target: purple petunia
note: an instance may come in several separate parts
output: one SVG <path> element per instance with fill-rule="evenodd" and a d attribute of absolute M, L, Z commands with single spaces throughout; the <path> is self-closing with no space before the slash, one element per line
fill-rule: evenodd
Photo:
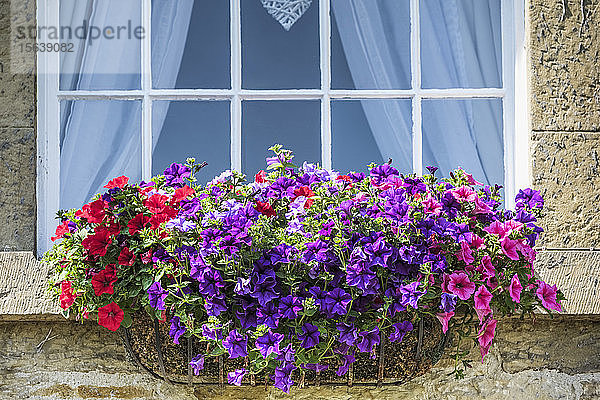
<path fill-rule="evenodd" d="M 356 347 L 362 352 L 372 352 L 374 345 L 379 344 L 380 342 L 379 328 L 375 326 L 374 330 L 361 332 L 359 334 L 359 342 Z"/>
<path fill-rule="evenodd" d="M 281 353 L 279 347 L 280 343 L 284 340 L 284 335 L 279 333 L 274 333 L 270 330 L 262 336 L 261 336 L 256 339 L 256 346 L 263 357 L 266 358 L 271 354 L 275 354 L 279 355 Z"/>
<path fill-rule="evenodd" d="M 174 316 L 170 321 L 171 325 L 170 326 L 169 334 L 175 344 L 179 344 L 179 338 L 186 332 L 186 328 L 184 324 L 183 324 L 178 316 Z"/>
<path fill-rule="evenodd" d="M 319 343 L 319 339 L 320 333 L 318 327 L 309 323 L 305 323 L 302 327 L 303 334 L 298 335 L 298 339 L 302 341 L 301 346 L 304 348 L 311 348 Z"/>
<path fill-rule="evenodd" d="M 397 323 L 392 325 L 394 331 L 389 336 L 390 342 L 402 342 L 405 335 L 409 332 L 413 330 L 413 324 L 409 321 L 405 321 Z"/>
<path fill-rule="evenodd" d="M 289 295 L 281 298 L 279 304 L 278 310 L 281 317 L 289 319 L 294 319 L 298 317 L 298 313 L 302 308 L 302 301 L 297 297 Z"/>
<path fill-rule="evenodd" d="M 168 168 L 164 170 L 164 174 L 165 180 L 167 185 L 173 187 L 182 187 L 184 184 L 184 179 L 191 177 L 191 172 L 190 168 L 182 164 L 172 163 Z"/>
<path fill-rule="evenodd" d="M 189 364 L 192 368 L 194 375 L 199 375 L 200 371 L 200 370 L 204 369 L 204 363 L 205 359 L 203 354 L 199 354 L 192 358 L 192 359 Z"/>
<path fill-rule="evenodd" d="M 165 310 L 165 304 L 164 299 L 168 296 L 169 292 L 163 289 L 160 282 L 154 282 L 147 290 L 150 306 L 158 310 Z"/>
<path fill-rule="evenodd" d="M 228 352 L 230 357 L 228 358 L 234 358 L 245 357 L 248 355 L 247 348 L 247 336 L 240 334 L 237 330 L 233 329 L 223 341 L 222 343 L 225 348 Z"/>
<path fill-rule="evenodd" d="M 325 304 L 327 309 L 333 314 L 346 315 L 348 311 L 347 309 L 352 299 L 351 295 L 347 293 L 341 288 L 336 288 L 326 294 L 325 299 Z"/>
<path fill-rule="evenodd" d="M 245 375 L 247 371 L 247 370 L 243 368 L 241 369 L 237 369 L 228 373 L 227 377 L 228 379 L 228 383 L 237 386 L 241 386 L 242 380 Z"/>
<path fill-rule="evenodd" d="M 336 326 L 337 330 L 340 332 L 339 341 L 348 345 L 349 346 L 353 346 L 358 338 L 357 331 L 352 323 L 351 324 L 343 323 L 338 323 Z"/>

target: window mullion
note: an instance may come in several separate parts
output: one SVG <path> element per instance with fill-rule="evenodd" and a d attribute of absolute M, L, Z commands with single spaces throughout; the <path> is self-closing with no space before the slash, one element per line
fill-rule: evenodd
<path fill-rule="evenodd" d="M 151 56 L 151 0 L 143 0 L 142 7 L 142 25 L 146 34 L 142 37 L 141 56 L 141 64 L 142 80 L 141 85 L 143 98 L 142 99 L 142 121 L 141 126 L 142 136 L 141 140 L 142 146 L 142 179 L 149 180 L 152 175 L 152 99 L 149 93 L 152 87 Z"/>
<path fill-rule="evenodd" d="M 231 86 L 233 94 L 230 105 L 231 133 L 231 167 L 236 170 L 241 171 L 242 167 L 242 134 L 241 130 L 242 120 L 242 100 L 240 96 L 241 88 L 242 65 L 241 44 L 241 4 L 240 0 L 230 0 L 230 32 L 231 54 Z"/>
<path fill-rule="evenodd" d="M 411 55 L 411 76 L 412 88 L 414 92 L 412 99 L 412 139 L 413 161 L 413 171 L 419 175 L 422 175 L 422 112 L 421 107 L 422 103 L 421 82 L 420 31 L 419 0 L 411 0 L 410 8 L 410 21 L 411 47 L 410 51 Z"/>
<path fill-rule="evenodd" d="M 330 95 L 331 85 L 331 59 L 330 55 L 331 49 L 331 32 L 330 9 L 330 0 L 320 0 L 319 5 L 320 46 L 321 82 L 321 89 L 323 93 L 321 100 L 321 161 L 324 168 L 328 169 L 332 169 L 332 148 L 331 125 L 331 99 Z"/>

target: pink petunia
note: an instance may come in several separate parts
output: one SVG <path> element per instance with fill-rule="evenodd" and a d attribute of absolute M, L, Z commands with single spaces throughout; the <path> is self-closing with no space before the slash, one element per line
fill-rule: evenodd
<path fill-rule="evenodd" d="M 504 223 L 498 221 L 494 221 L 487 227 L 483 230 L 489 233 L 498 235 L 501 239 L 505 237 L 506 235 L 510 230 L 505 227 Z"/>
<path fill-rule="evenodd" d="M 476 194 L 470 187 L 466 186 L 462 186 L 456 189 L 450 191 L 456 200 L 462 201 L 473 202 L 476 200 L 477 196 Z"/>
<path fill-rule="evenodd" d="M 424 211 L 429 214 L 438 215 L 440 215 L 442 208 L 441 203 L 438 202 L 433 198 L 429 195 L 425 201 L 423 201 Z"/>
<path fill-rule="evenodd" d="M 440 313 L 436 314 L 436 316 L 442 325 L 442 329 L 443 333 L 447 333 L 449 321 L 455 314 L 454 312 L 446 312 L 444 313 Z"/>
<path fill-rule="evenodd" d="M 495 269 L 491 261 L 491 260 L 490 256 L 486 255 L 482 258 L 480 265 L 477 267 L 477 271 L 481 273 L 485 279 L 486 278 L 487 278 L 495 276 Z"/>
<path fill-rule="evenodd" d="M 455 272 L 450 275 L 448 285 L 447 283 L 448 291 L 458 296 L 462 300 L 468 300 L 475 291 L 475 284 L 470 281 L 467 275 L 463 272 Z"/>
<path fill-rule="evenodd" d="M 517 261 L 519 260 L 519 256 L 517 252 L 518 242 L 519 241 L 515 240 L 506 237 L 501 240 L 501 242 L 502 252 L 509 258 Z"/>
<path fill-rule="evenodd" d="M 470 245 L 471 245 L 472 248 L 477 249 L 484 249 L 486 248 L 484 240 L 482 238 L 475 234 L 473 234 Z"/>
<path fill-rule="evenodd" d="M 469 265 L 474 261 L 474 257 L 472 255 L 472 251 L 469 245 L 466 241 L 462 240 L 464 241 L 460 241 L 461 249 L 456 255 L 458 259 L 463 261 L 468 265 Z"/>
<path fill-rule="evenodd" d="M 474 298 L 475 310 L 481 310 L 487 314 L 491 313 L 490 302 L 493 296 L 486 287 L 485 285 L 481 285 L 475 293 Z"/>
<path fill-rule="evenodd" d="M 512 231 L 521 229 L 523 225 L 524 224 L 520 222 L 515 220 L 509 220 L 504 223 L 505 229 Z"/>
<path fill-rule="evenodd" d="M 508 289 L 510 295 L 513 301 L 517 303 L 520 303 L 520 296 L 523 288 L 517 275 L 516 273 L 512 278 L 511 281 L 510 285 Z"/>
<path fill-rule="evenodd" d="M 497 321 L 493 319 L 490 319 L 481 327 L 478 333 L 478 341 L 480 345 L 481 356 L 483 362 L 483 358 L 488 352 L 492 342 L 495 335 L 495 331 L 497 323 Z"/>
<path fill-rule="evenodd" d="M 538 281 L 538 288 L 536 292 L 537 296 L 541 300 L 542 304 L 545 308 L 554 310 L 562 312 L 562 308 L 560 304 L 557 300 L 557 289 L 556 285 L 549 286 L 546 282 L 542 281 Z"/>
<path fill-rule="evenodd" d="M 465 172 L 464 174 L 467 178 L 468 183 L 471 185 L 477 185 L 482 186 L 484 185 L 480 182 L 479 182 L 473 178 L 472 174 L 469 174 Z"/>
<path fill-rule="evenodd" d="M 492 211 L 489 206 L 482 201 L 478 196 L 475 200 L 475 208 L 473 212 L 475 214 L 488 214 L 492 213 Z"/>

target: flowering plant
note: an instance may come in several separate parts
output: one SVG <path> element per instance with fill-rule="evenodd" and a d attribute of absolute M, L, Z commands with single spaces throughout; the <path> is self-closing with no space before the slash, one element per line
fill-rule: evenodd
<path fill-rule="evenodd" d="M 271 372 L 274 385 L 287 393 L 293 384 L 292 372 L 298 368 L 317 370 L 337 366 L 337 375 L 345 375 L 357 352 L 373 353 L 383 339 L 398 343 L 424 316 L 438 317 L 444 332 L 451 328 L 458 339 L 470 336 L 479 344 L 483 358 L 492 344 L 498 315 L 533 312 L 536 307 L 560 311 L 562 295 L 557 288 L 535 278 L 532 266 L 536 253 L 532 248 L 542 229 L 534 225 L 544 202 L 539 192 L 529 189 L 518 191 L 515 211 L 501 209 L 500 187 L 483 185 L 459 168 L 446 179 L 436 179 L 434 166 L 423 177 L 402 175 L 390 164 L 372 165 L 368 176 L 355 172 L 344 175 L 305 162 L 300 169 L 291 164 L 293 154 L 276 144 L 266 172 L 261 170 L 249 184 L 241 173 L 225 171 L 205 185 L 197 185 L 196 176 L 202 167 L 189 158 L 185 164 L 174 164 L 149 182 L 130 184 L 125 176 L 114 179 L 105 186 L 107 190 L 81 209 L 58 212 L 61 221 L 52 240 L 62 239 L 44 258 L 56 271 L 50 285 L 66 314 L 86 319 L 97 315 L 98 323 L 111 331 L 130 326 L 132 312 L 143 309 L 154 318 L 169 322 L 172 341 L 191 336 L 207 344 L 207 351 L 191 360 L 195 373 L 203 368 L 205 358 L 226 354 L 231 358 L 247 357 L 247 367 L 230 373 L 229 382 L 239 386 L 246 373 Z M 467 363 L 457 343 L 455 372 L 461 376 Z"/>

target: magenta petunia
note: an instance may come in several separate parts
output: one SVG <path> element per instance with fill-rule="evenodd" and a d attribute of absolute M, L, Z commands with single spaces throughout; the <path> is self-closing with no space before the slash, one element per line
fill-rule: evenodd
<path fill-rule="evenodd" d="M 452 195 L 458 200 L 461 201 L 473 202 L 477 199 L 477 194 L 468 186 L 462 186 L 458 188 L 457 189 L 451 190 Z"/>
<path fill-rule="evenodd" d="M 518 242 L 517 240 L 514 240 L 507 237 L 501 240 L 501 242 L 502 252 L 509 258 L 513 260 L 517 261 L 519 260 L 519 256 L 517 252 Z"/>
<path fill-rule="evenodd" d="M 495 331 L 497 323 L 497 320 L 491 319 L 481 326 L 478 335 L 478 341 L 480 345 L 480 348 L 482 359 L 488 352 L 492 342 L 495 335 Z"/>
<path fill-rule="evenodd" d="M 475 284 L 470 281 L 468 276 L 463 272 L 455 272 L 449 276 L 448 289 L 450 292 L 458 296 L 462 300 L 468 300 L 475 291 Z"/>
<path fill-rule="evenodd" d="M 469 265 L 474 262 L 474 257 L 473 257 L 471 248 L 467 242 L 463 240 L 464 241 L 460 241 L 461 249 L 456 255 L 458 259 L 463 261 L 468 265 Z"/>
<path fill-rule="evenodd" d="M 448 330 L 448 327 L 449 321 L 455 314 L 454 312 L 443 312 L 445 313 L 440 313 L 436 314 L 436 316 L 442 325 L 442 330 L 445 334 Z"/>
<path fill-rule="evenodd" d="M 491 313 L 490 302 L 493 296 L 486 287 L 487 286 L 483 285 L 475 292 L 474 299 L 475 309 L 484 311 L 487 314 Z"/>
<path fill-rule="evenodd" d="M 520 299 L 521 293 L 523 288 L 517 275 L 518 274 L 514 274 L 514 276 L 512 277 L 510 285 L 508 289 L 510 295 L 513 301 L 517 303 L 520 303 Z"/>
<path fill-rule="evenodd" d="M 536 293 L 541 302 L 543 307 L 561 312 L 562 312 L 562 308 L 560 304 L 557 300 L 557 289 L 556 285 L 549 285 L 543 281 L 538 281 L 538 288 L 536 291 Z"/>

